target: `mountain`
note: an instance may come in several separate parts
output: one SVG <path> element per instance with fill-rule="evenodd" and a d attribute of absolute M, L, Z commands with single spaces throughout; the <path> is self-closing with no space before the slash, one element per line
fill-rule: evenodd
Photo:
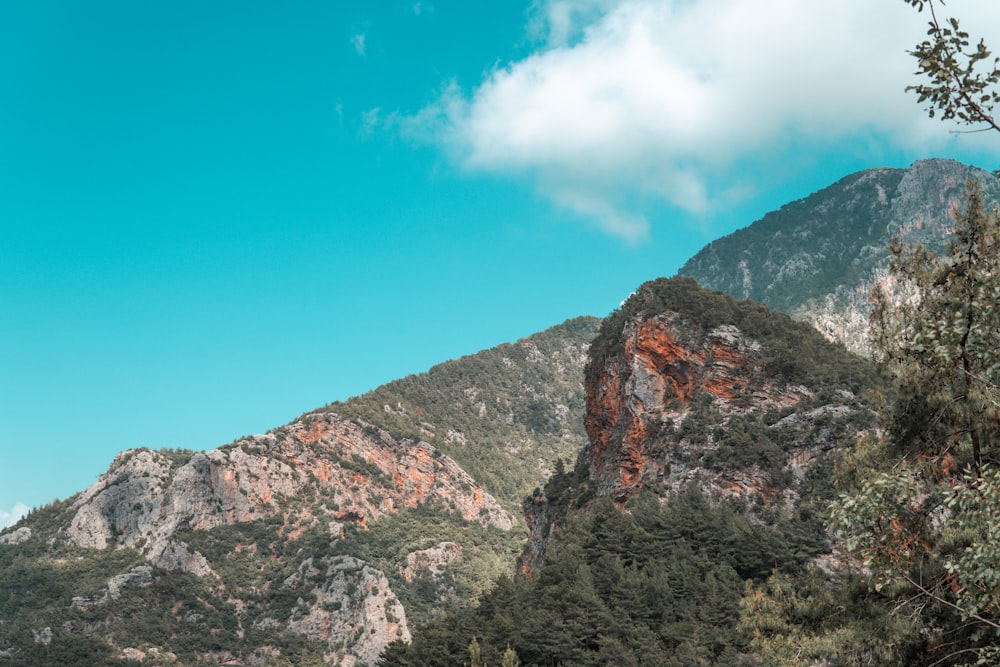
<path fill-rule="evenodd" d="M 942 249 L 951 231 L 953 209 L 962 206 L 963 190 L 971 179 L 980 182 L 987 211 L 1000 203 L 1000 181 L 988 172 L 944 158 L 918 161 L 907 169 L 880 168 L 857 172 L 820 191 L 765 215 L 761 220 L 707 245 L 681 268 L 678 275 L 690 276 L 709 289 L 720 290 L 741 299 L 752 299 L 812 324 L 831 340 L 838 340 L 857 352 L 866 349 L 868 296 L 875 283 L 885 283 L 889 241 L 896 236 L 905 243 L 918 241 L 933 249 Z"/>
<path fill-rule="evenodd" d="M 525 505 L 531 533 L 520 563 L 530 577 L 502 581 L 475 609 L 436 620 L 416 630 L 411 644 L 393 643 L 381 665 L 464 665 L 471 637 L 477 637 L 484 664 L 498 664 L 508 644 L 526 665 L 750 665 L 749 647 L 736 626 L 746 580 L 758 584 L 775 573 L 794 574 L 835 557 L 822 521 L 833 492 L 829 481 L 836 456 L 874 426 L 874 401 L 880 381 L 871 363 L 830 342 L 806 324 L 758 304 L 703 289 L 687 277 L 645 283 L 602 326 L 590 349 L 585 377 L 587 442 L 573 470 L 560 470 Z"/>
<path fill-rule="evenodd" d="M 285 426 L 204 452 L 138 449 L 121 452 L 94 486 L 68 499 L 37 510 L 0 536 L 0 665 L 224 664 L 229 665 L 311 664 L 372 665 L 389 641 L 410 639 L 410 624 L 475 599 L 500 575 L 511 570 L 526 535 L 518 504 L 562 460 L 572 460 L 584 443 L 582 371 L 598 320 L 580 317 L 520 341 L 436 366 L 425 374 L 402 378 L 365 395 L 302 415 Z"/>
<path fill-rule="evenodd" d="M 498 665 L 508 642 L 526 664 L 746 665 L 748 641 L 736 628 L 744 582 L 801 574 L 838 558 L 824 524 L 836 456 L 872 429 L 880 381 L 867 361 L 826 340 L 835 337 L 863 350 L 861 331 L 869 286 L 884 279 L 888 237 L 944 244 L 962 185 L 970 176 L 981 180 L 990 200 L 998 199 L 997 183 L 983 171 L 935 159 L 901 170 L 862 171 L 708 246 L 683 268 L 684 276 L 645 283 L 603 322 L 585 317 L 388 384 L 367 394 L 311 411 L 281 427 L 204 452 L 136 449 L 120 453 L 94 487 L 39 509 L 0 534 L 0 665 L 375 665 L 458 665 L 468 661 L 470 638 L 479 637 L 483 659 Z"/>

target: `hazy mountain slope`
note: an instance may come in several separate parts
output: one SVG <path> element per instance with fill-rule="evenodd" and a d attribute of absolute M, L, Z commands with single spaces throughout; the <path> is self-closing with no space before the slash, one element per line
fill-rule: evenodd
<path fill-rule="evenodd" d="M 361 397 L 314 411 L 266 434 L 246 437 L 209 452 L 131 450 L 119 454 L 97 484 L 71 498 L 36 511 L 0 536 L 0 665 L 119 665 L 135 659 L 156 664 L 372 664 L 388 641 L 407 638 L 412 621 L 475 599 L 499 575 L 510 572 L 525 535 L 520 517 L 502 507 L 516 508 L 521 495 L 544 483 L 551 462 L 574 456 L 584 442 L 582 373 L 586 350 L 598 321 L 580 318 L 520 341 L 437 366 L 426 374 L 408 377 Z M 491 481 L 486 487 L 462 466 Z"/>
<path fill-rule="evenodd" d="M 953 208 L 961 205 L 963 188 L 971 178 L 981 182 L 988 209 L 1000 201 L 1000 181 L 988 172 L 947 159 L 917 161 L 908 169 L 870 169 L 847 176 L 831 186 L 764 216 L 761 220 L 709 244 L 684 265 L 678 273 L 693 278 L 706 287 L 756 301 L 810 323 L 830 338 L 841 341 L 857 351 L 865 348 L 869 291 L 875 283 L 884 280 L 889 241 L 896 235 L 905 242 L 918 242 L 941 249 L 951 230 Z"/>

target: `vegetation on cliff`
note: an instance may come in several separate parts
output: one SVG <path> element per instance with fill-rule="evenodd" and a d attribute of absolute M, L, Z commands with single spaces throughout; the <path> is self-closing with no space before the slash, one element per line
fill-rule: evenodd
<path fill-rule="evenodd" d="M 120 454 L 95 488 L 34 512 L 0 539 L 0 665 L 61 665 L 194 664 L 314 665 L 344 660 L 372 664 L 385 642 L 407 635 L 406 626 L 475 602 L 497 577 L 511 573 L 525 534 L 512 529 L 521 498 L 580 448 L 584 440 L 582 372 L 586 350 L 598 323 L 594 318 L 579 318 L 526 339 L 444 364 L 362 396 L 314 412 L 263 435 L 243 437 L 210 452 L 133 450 Z M 504 503 L 516 512 L 503 512 L 490 493 L 499 488 Z M 491 485 L 485 489 L 462 466 L 473 469 Z M 149 567 L 148 577 L 130 577 L 135 567 Z M 132 583 L 116 587 L 109 584 L 124 575 Z M 459 455 L 461 466 L 445 454 Z"/>
<path fill-rule="evenodd" d="M 845 354 L 842 347 L 831 344 L 813 331 L 783 314 L 754 301 L 736 299 L 724 293 L 708 291 L 690 277 L 659 278 L 643 284 L 623 303 L 622 307 L 606 318 L 592 344 L 586 372 L 588 382 L 611 355 L 618 353 L 624 342 L 625 322 L 640 314 L 651 315 L 666 312 L 675 312 L 706 332 L 723 325 L 732 325 L 749 338 L 759 343 L 763 350 L 764 372 L 790 384 L 802 383 L 816 390 L 835 386 L 858 393 L 875 385 L 876 374 L 870 363 L 860 357 Z"/>
<path fill-rule="evenodd" d="M 326 409 L 342 416 L 378 425 L 396 437 L 425 441 L 451 457 L 512 511 L 517 511 L 523 498 L 552 472 L 556 460 L 573 460 L 587 439 L 583 429 L 584 394 L 581 374 L 588 347 L 601 321 L 591 317 L 579 317 L 512 344 L 506 344 L 433 367 L 428 372 L 396 380 L 360 396 L 328 405 Z"/>
<path fill-rule="evenodd" d="M 391 644 L 381 665 L 460 665 L 467 661 L 469 640 L 475 636 L 485 664 L 498 663 L 508 645 L 525 665 L 752 665 L 752 641 L 739 624 L 744 586 L 763 586 L 771 576 L 803 578 L 817 558 L 828 559 L 832 545 L 822 523 L 832 497 L 831 474 L 838 451 L 871 424 L 871 410 L 853 392 L 866 396 L 880 381 L 871 364 L 824 340 L 814 329 L 761 306 L 704 290 L 690 279 L 677 278 L 645 283 L 603 325 L 591 348 L 587 371 L 588 411 L 596 387 L 617 383 L 626 388 L 622 405 L 638 396 L 633 416 L 655 425 L 665 414 L 677 423 L 654 428 L 623 426 L 614 408 L 572 470 L 560 469 L 526 506 L 533 528 L 525 563 L 533 574 L 502 581 L 476 608 L 460 610 L 416 629 L 412 644 Z M 638 387 L 702 377 L 698 364 L 716 365 L 756 374 L 753 397 L 746 399 L 698 388 L 681 400 Z M 635 334 L 646 322 L 670 327 L 664 340 L 690 346 L 659 358 L 651 370 L 635 345 Z M 641 450 L 642 485 L 602 485 L 602 466 L 616 470 L 634 463 L 623 450 Z M 736 346 L 725 350 L 724 360 L 689 355 L 721 332 Z M 784 408 L 780 402 L 788 385 L 801 387 Z M 594 454 L 596 443 L 606 439 L 608 456 Z"/>
<path fill-rule="evenodd" d="M 816 584 L 792 579 L 770 582 L 747 601 L 747 621 L 759 652 L 776 664 L 795 655 L 833 660 L 838 664 L 939 665 L 995 664 L 1000 655 L 1000 544 L 997 540 L 1000 503 L 1000 454 L 996 426 L 1000 410 L 1000 319 L 996 307 L 1000 293 L 1000 213 L 986 214 L 975 184 L 971 182 L 967 208 L 956 216 L 955 233 L 947 254 L 938 255 L 919 245 L 893 248 L 893 274 L 912 289 L 913 298 L 895 304 L 876 291 L 872 333 L 880 361 L 896 387 L 881 412 L 882 433 L 849 457 L 839 481 L 840 495 L 831 516 L 845 555 L 836 576 L 839 586 L 827 586 L 823 608 L 847 609 L 823 620 L 800 616 L 801 601 Z M 857 625 L 857 618 L 869 618 L 868 628 Z"/>

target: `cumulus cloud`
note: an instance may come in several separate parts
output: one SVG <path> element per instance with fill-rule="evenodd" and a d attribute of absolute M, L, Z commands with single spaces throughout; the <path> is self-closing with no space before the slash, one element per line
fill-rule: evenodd
<path fill-rule="evenodd" d="M 555 0 L 537 3 L 528 29 L 542 44 L 531 56 L 493 71 L 471 92 L 449 83 L 433 103 L 403 123 L 405 131 L 442 146 L 466 169 L 531 177 L 554 203 L 596 222 L 608 232 L 632 241 L 642 240 L 650 226 L 643 213 L 659 201 L 697 215 L 755 188 L 753 182 L 733 182 L 735 172 L 754 173 L 753 165 L 808 147 L 820 151 L 863 137 L 890 148 L 930 149 L 947 134 L 947 128 L 927 118 L 905 86 L 914 82 L 912 58 L 905 52 L 925 34 L 926 18 L 898 1 L 840 0 L 831 3 L 782 0 Z M 1000 26 L 1000 3 L 953 0 L 947 7 L 972 28 Z M 1000 36 L 983 35 L 994 45 L 1000 45 Z"/>
<path fill-rule="evenodd" d="M 16 502 L 11 510 L 0 509 L 0 530 L 14 524 L 28 514 L 30 508 L 22 502 Z"/>

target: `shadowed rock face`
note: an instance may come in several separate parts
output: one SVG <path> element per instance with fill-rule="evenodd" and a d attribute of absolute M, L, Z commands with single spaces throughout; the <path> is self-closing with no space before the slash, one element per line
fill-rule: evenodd
<path fill-rule="evenodd" d="M 666 426 L 682 419 L 695 401 L 709 401 L 722 415 L 792 407 L 811 392 L 805 387 L 785 385 L 764 372 L 760 343 L 745 336 L 733 325 L 722 325 L 706 333 L 677 313 L 667 312 L 650 317 L 640 316 L 629 320 L 625 326 L 622 353 L 610 357 L 592 374 L 587 386 L 587 410 L 586 425 L 590 443 L 585 452 L 597 493 L 624 500 L 646 485 L 663 481 L 666 460 L 657 436 Z"/>

